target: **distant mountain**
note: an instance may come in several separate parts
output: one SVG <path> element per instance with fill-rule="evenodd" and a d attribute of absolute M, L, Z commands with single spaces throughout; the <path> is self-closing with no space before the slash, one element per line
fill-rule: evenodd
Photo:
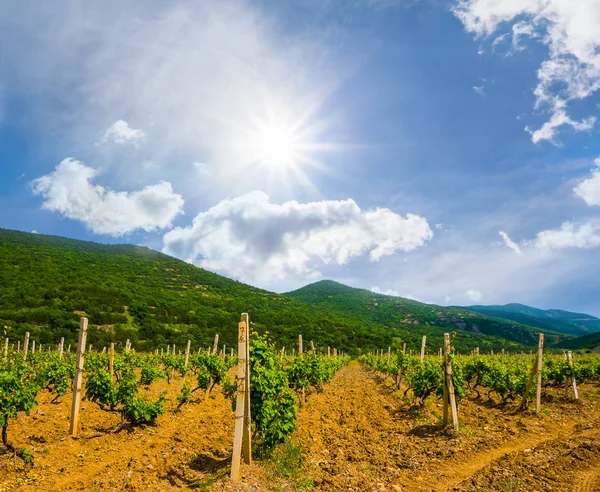
<path fill-rule="evenodd" d="M 575 336 L 582 336 L 594 333 L 600 332 L 600 319 L 591 315 L 560 310 L 556 309 L 544 310 L 517 303 L 502 305 L 494 305 L 486 306 L 482 305 L 466 306 L 465 309 L 496 317 L 514 321 L 539 328 L 551 330 L 562 333 Z"/>
<path fill-rule="evenodd" d="M 292 298 L 339 313 L 347 314 L 367 322 L 372 322 L 390 327 L 402 327 L 409 331 L 409 337 L 416 340 L 424 334 L 439 338 L 444 332 L 455 331 L 472 345 L 474 335 L 484 335 L 505 341 L 505 346 L 510 342 L 528 345 L 536 345 L 539 331 L 545 332 L 548 345 L 556 344 L 570 337 L 545 328 L 532 327 L 522 323 L 495 317 L 458 307 L 443 307 L 398 297 L 374 293 L 368 290 L 353 288 L 333 281 L 323 280 L 284 294 Z"/>
<path fill-rule="evenodd" d="M 565 340 L 558 345 L 559 348 L 569 349 L 576 350 L 589 350 L 597 352 L 600 352 L 600 333 L 594 333 L 589 335 L 572 339 Z"/>

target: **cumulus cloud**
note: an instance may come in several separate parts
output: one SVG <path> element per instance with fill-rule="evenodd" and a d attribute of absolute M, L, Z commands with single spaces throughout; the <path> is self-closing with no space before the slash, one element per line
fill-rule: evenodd
<path fill-rule="evenodd" d="M 149 231 L 171 227 L 173 219 L 182 212 L 184 203 L 182 196 L 173 192 L 171 184 L 164 181 L 154 185 L 148 186 L 139 191 L 127 192 L 118 192 L 107 190 L 101 186 L 91 184 L 99 172 L 72 158 L 65 158 L 54 171 L 33 181 L 32 188 L 34 193 L 44 198 L 43 208 L 58 212 L 68 218 L 81 221 L 95 233 L 119 236 L 138 229 Z"/>
<path fill-rule="evenodd" d="M 518 255 L 522 255 L 523 253 L 519 246 L 514 242 L 511 239 L 506 232 L 502 231 L 499 231 L 499 234 L 502 238 L 506 246 L 512 250 Z"/>
<path fill-rule="evenodd" d="M 539 232 L 536 238 L 532 243 L 536 248 L 546 251 L 570 248 L 579 248 L 586 249 L 600 246 L 600 223 L 590 221 L 579 224 L 568 222 L 563 223 L 559 229 L 551 229 Z"/>
<path fill-rule="evenodd" d="M 470 289 L 465 292 L 465 295 L 469 301 L 477 302 L 481 301 L 482 297 L 482 293 L 477 290 L 474 290 Z"/>
<path fill-rule="evenodd" d="M 577 131 L 590 130 L 595 123 L 595 116 L 590 116 L 579 121 L 573 120 L 567 115 L 566 108 L 568 102 L 587 98 L 600 89 L 600 37 L 597 32 L 600 21 L 600 3 L 596 0 L 510 0 L 506 1 L 490 0 L 460 0 L 454 11 L 468 31 L 479 37 L 489 35 L 512 23 L 513 49 L 521 49 L 520 40 L 525 36 L 539 39 L 548 46 L 549 54 L 538 70 L 538 84 L 534 92 L 537 108 L 547 107 L 551 118 L 538 130 L 530 131 L 534 142 L 554 139 L 558 128 L 567 124 Z M 504 32 L 497 40 L 506 37 Z"/>
<path fill-rule="evenodd" d="M 124 120 L 118 120 L 106 130 L 100 143 L 105 143 L 111 141 L 118 144 L 132 143 L 137 144 L 146 138 L 146 134 L 142 130 L 133 128 Z"/>
<path fill-rule="evenodd" d="M 593 171 L 591 177 L 584 180 L 575 187 L 574 190 L 575 194 L 582 198 L 589 206 L 600 206 L 600 157 L 594 160 L 596 168 Z"/>
<path fill-rule="evenodd" d="M 362 211 L 352 199 L 340 201 L 327 200 L 305 203 L 291 201 L 280 204 L 273 204 L 264 192 L 254 191 L 237 198 L 224 200 L 208 210 L 197 215 L 190 227 L 178 228 L 168 232 L 163 238 L 164 252 L 193 261 L 200 266 L 224 272 L 242 279 L 256 281 L 260 278 L 283 278 L 289 274 L 297 274 L 313 279 L 319 278 L 318 266 L 325 264 L 343 265 L 353 258 L 366 255 L 372 263 L 400 251 L 410 251 L 420 247 L 434 236 L 425 218 L 412 214 L 402 216 L 384 208 Z"/>

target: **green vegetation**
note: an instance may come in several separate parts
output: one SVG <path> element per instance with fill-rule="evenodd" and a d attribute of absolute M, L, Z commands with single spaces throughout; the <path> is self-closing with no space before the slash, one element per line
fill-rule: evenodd
<path fill-rule="evenodd" d="M 318 282 L 286 296 L 265 291 L 215 274 L 147 248 L 130 245 L 106 245 L 0 229 L 0 327 L 5 327 L 5 336 L 15 340 L 29 330 L 32 339 L 44 345 L 57 343 L 60 337 L 65 337 L 65 346 L 75 344 L 81 315 L 89 318 L 88 342 L 99 348 L 115 341 L 118 347 L 128 338 L 138 351 L 165 348 L 167 344 L 183 348 L 189 338 L 194 349 L 211 345 L 215 334 L 229 347 L 235 344 L 240 312 L 249 312 L 253 330 L 262 333 L 268 331 L 280 346 L 294 347 L 299 333 L 321 348 L 335 347 L 348 353 L 406 342 L 415 350 L 419 345 L 421 335 L 428 334 L 431 347 L 441 343 L 441 333 L 450 330 L 460 331 L 454 345 L 460 350 L 469 350 L 477 346 L 484 350 L 522 350 L 523 344 L 536 345 L 536 330 L 519 324 L 481 315 L 462 309 L 449 309 L 355 289 L 331 282 Z M 547 343 L 559 342 L 564 336 L 548 333 Z"/>
<path fill-rule="evenodd" d="M 600 333 L 596 333 L 573 339 L 569 339 L 562 342 L 559 346 L 560 348 L 576 350 L 581 350 L 600 351 Z"/>
<path fill-rule="evenodd" d="M 535 308 L 521 304 L 511 303 L 512 304 L 484 306 L 483 305 L 467 306 L 466 309 L 495 317 L 516 321 L 516 322 L 543 329 L 551 330 L 569 335 L 582 336 L 593 333 L 600 332 L 600 319 L 587 314 L 577 313 L 555 309 L 545 310 Z"/>
<path fill-rule="evenodd" d="M 194 348 L 211 346 L 215 335 L 219 332 L 221 341 L 229 346 L 235 345 L 240 312 L 249 312 L 253 330 L 263 334 L 267 329 L 278 343 L 291 347 L 300 333 L 321 347 L 332 346 L 351 353 L 356 346 L 373 347 L 390 341 L 394 333 L 385 327 L 309 305 L 287 297 L 243 284 L 146 248 L 132 245 L 106 245 L 0 229 L 0 327 L 5 327 L 5 336 L 15 340 L 29 330 L 32 339 L 44 345 L 58 343 L 61 337 L 65 337 L 65 346 L 76 343 L 80 315 L 89 318 L 88 342 L 99 348 L 116 341 L 118 347 L 128 338 L 137 350 L 162 348 L 171 343 L 183 348 L 189 338 Z"/>
<path fill-rule="evenodd" d="M 512 350 L 520 350 L 523 345 L 536 345 L 539 331 L 545 332 L 547 345 L 554 345 L 570 337 L 547 330 L 541 330 L 515 322 L 483 315 L 463 308 L 445 307 L 423 303 L 399 297 L 377 294 L 367 290 L 354 288 L 332 281 L 320 281 L 286 294 L 290 297 L 341 314 L 351 315 L 367 323 L 376 323 L 396 330 L 399 336 L 414 349 L 419 348 L 422 335 L 428 335 L 428 345 L 435 349 L 441 346 L 444 332 L 457 331 L 456 347 L 460 350 L 471 349 L 479 346 L 481 350 L 504 348 Z"/>

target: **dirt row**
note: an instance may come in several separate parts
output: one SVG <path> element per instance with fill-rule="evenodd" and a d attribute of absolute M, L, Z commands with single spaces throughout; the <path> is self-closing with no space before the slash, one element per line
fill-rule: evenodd
<path fill-rule="evenodd" d="M 593 490 L 597 483 L 597 466 L 600 461 L 600 443 L 597 430 L 600 420 L 599 389 L 594 386 L 582 388 L 583 402 L 579 403 L 564 397 L 563 389 L 547 395 L 542 415 L 516 413 L 514 408 L 483 400 L 463 399 L 459 407 L 461 431 L 456 435 L 440 428 L 441 404 L 433 398 L 426 408 L 413 408 L 393 386 L 391 380 L 381 380 L 358 364 L 352 364 L 337 375 L 323 394 L 313 395 L 301 413 L 294 439 L 304 450 L 304 471 L 318 490 L 342 490 L 353 491 L 376 490 L 434 491 L 451 490 L 571 490 Z"/>
<path fill-rule="evenodd" d="M 206 401 L 199 393 L 194 401 L 175 412 L 175 398 L 185 380 L 157 381 L 147 392 L 155 397 L 162 391 L 168 391 L 167 410 L 155 425 L 109 433 L 120 420 L 119 414 L 104 411 L 90 401 L 82 404 L 80 438 L 68 438 L 70 399 L 68 394 L 57 404 L 49 403 L 53 396 L 42 391 L 37 408 L 29 416 L 21 415 L 9 428 L 11 441 L 18 447 L 31 447 L 35 457 L 33 468 L 8 455 L 0 456 L 0 491 L 25 490 L 264 490 L 383 491 L 564 490 L 587 491 L 600 489 L 600 389 L 596 384 L 581 387 L 582 402 L 575 402 L 565 397 L 563 390 L 551 391 L 544 400 L 542 414 L 519 413 L 511 406 L 492 401 L 463 398 L 459 407 L 461 430 L 457 435 L 440 427 L 441 401 L 429 398 L 425 407 L 413 407 L 389 379 L 381 378 L 357 363 L 352 363 L 340 371 L 321 393 L 311 393 L 298 416 L 297 428 L 290 441 L 276 450 L 273 456 L 255 461 L 253 466 L 243 468 L 244 484 L 234 485 L 228 481 L 234 420 L 230 402 L 217 389 Z"/>

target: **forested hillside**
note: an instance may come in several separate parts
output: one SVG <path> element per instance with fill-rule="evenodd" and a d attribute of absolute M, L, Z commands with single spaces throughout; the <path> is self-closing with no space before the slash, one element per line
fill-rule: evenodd
<path fill-rule="evenodd" d="M 174 343 L 182 347 L 190 338 L 196 346 L 208 346 L 217 332 L 225 344 L 234 345 L 240 312 L 249 312 L 254 329 L 260 332 L 269 331 L 281 345 L 295 346 L 299 333 L 323 347 L 330 346 L 353 352 L 359 347 L 365 350 L 407 343 L 416 350 L 423 334 L 429 335 L 432 349 L 440 345 L 442 332 L 457 330 L 456 346 L 463 351 L 478 346 L 482 349 L 522 349 L 522 344 L 535 344 L 535 330 L 521 325 L 470 313 L 465 310 L 447 309 L 351 288 L 331 282 L 319 282 L 286 296 L 266 291 L 223 277 L 144 247 L 129 245 L 106 245 L 0 229 L 0 324 L 10 338 L 21 337 L 27 330 L 40 344 L 55 343 L 63 335 L 70 344 L 75 342 L 79 316 L 87 316 L 90 322 L 89 341 L 97 346 L 130 338 L 138 348 L 151 348 Z M 548 341 L 559 341 L 561 337 L 553 334 Z"/>
<path fill-rule="evenodd" d="M 536 345 L 539 331 L 545 332 L 547 343 L 552 345 L 570 337 L 548 330 L 542 330 L 507 320 L 491 317 L 462 308 L 443 307 L 398 297 L 374 293 L 367 290 L 354 288 L 328 280 L 314 283 L 292 292 L 285 294 L 292 298 L 340 313 L 350 314 L 366 322 L 373 322 L 390 326 L 412 326 L 414 333 L 437 335 L 445 331 L 458 331 L 464 339 L 473 334 L 481 334 L 501 338 L 505 340 L 528 345 Z"/>
<path fill-rule="evenodd" d="M 600 319 L 591 315 L 555 309 L 545 310 L 534 308 L 526 305 L 515 303 L 510 304 L 485 306 L 485 305 L 466 306 L 465 309 L 496 317 L 507 319 L 531 326 L 576 336 L 583 336 L 593 333 L 600 332 Z"/>

